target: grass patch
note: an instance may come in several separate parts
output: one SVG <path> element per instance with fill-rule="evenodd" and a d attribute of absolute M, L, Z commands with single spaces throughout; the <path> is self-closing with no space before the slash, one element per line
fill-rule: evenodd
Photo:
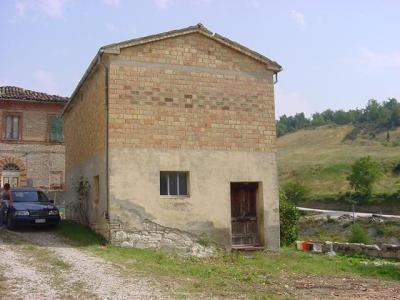
<path fill-rule="evenodd" d="M 59 236 L 66 238 L 76 246 L 81 247 L 89 246 L 94 245 L 105 245 L 107 242 L 104 237 L 96 233 L 88 227 L 84 226 L 73 221 L 67 220 L 63 220 L 60 224 L 56 231 Z"/>
<path fill-rule="evenodd" d="M 301 278 L 305 275 L 334 276 L 365 276 L 383 279 L 400 280 L 400 267 L 390 265 L 376 266 L 364 265 L 363 262 L 370 259 L 344 256 L 331 257 L 300 252 L 290 248 L 283 248 L 279 254 L 261 252 L 251 253 L 234 252 L 230 253 L 221 253 L 215 257 L 203 259 L 192 257 L 181 257 L 173 254 L 157 251 L 115 247 L 110 245 L 104 246 L 104 240 L 99 238 L 97 234 L 81 225 L 65 221 L 57 232 L 64 237 L 71 239 L 72 243 L 80 245 L 93 254 L 97 255 L 114 264 L 121 267 L 122 272 L 131 273 L 141 272 L 157 278 L 159 282 L 168 285 L 173 285 L 177 294 L 194 293 L 231 297 L 241 295 L 248 297 L 259 298 L 263 296 L 269 297 L 282 291 L 284 285 L 292 285 L 292 278 Z"/>
<path fill-rule="evenodd" d="M 323 176 L 332 177 L 339 176 L 343 174 L 347 174 L 350 173 L 351 167 L 351 165 L 346 163 L 336 163 L 322 169 L 320 173 Z"/>

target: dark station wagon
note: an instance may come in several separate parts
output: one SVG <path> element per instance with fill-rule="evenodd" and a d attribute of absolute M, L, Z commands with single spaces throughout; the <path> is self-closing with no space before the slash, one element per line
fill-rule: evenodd
<path fill-rule="evenodd" d="M 51 227 L 57 227 L 60 222 L 60 216 L 59 211 L 52 200 L 49 200 L 45 193 L 39 189 L 33 188 L 11 188 L 12 207 L 9 207 L 9 201 L 1 199 L 0 202 L 0 225 L 6 224 L 8 229 L 13 229 L 17 226 L 22 225 L 39 225 Z"/>

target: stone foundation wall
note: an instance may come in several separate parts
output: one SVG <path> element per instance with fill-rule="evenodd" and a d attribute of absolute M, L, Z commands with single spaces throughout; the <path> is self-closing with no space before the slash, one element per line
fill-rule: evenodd
<path fill-rule="evenodd" d="M 346 254 L 358 254 L 365 255 L 371 257 L 391 259 L 400 259 L 400 245 L 381 244 L 380 246 L 376 245 L 367 245 L 359 243 L 346 243 L 328 242 L 329 241 L 321 243 L 316 242 L 315 244 L 322 244 L 321 250 L 325 253 L 336 252 Z"/>
<path fill-rule="evenodd" d="M 212 256 L 216 250 L 214 246 L 204 246 L 199 243 L 199 238 L 191 234 L 177 229 L 165 227 L 150 221 L 151 220 L 144 220 L 144 229 L 133 231 L 125 231 L 127 230 L 117 228 L 111 229 L 111 240 L 112 244 L 123 247 L 131 247 L 143 249 L 149 249 L 171 251 L 179 254 L 196 256 L 201 257 L 205 257 Z"/>

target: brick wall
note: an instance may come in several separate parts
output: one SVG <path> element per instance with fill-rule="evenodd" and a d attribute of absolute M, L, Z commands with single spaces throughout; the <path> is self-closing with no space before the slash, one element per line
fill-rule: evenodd
<path fill-rule="evenodd" d="M 105 148 L 105 135 L 106 125 L 105 121 L 104 86 L 104 71 L 98 68 L 85 82 L 76 96 L 72 100 L 74 104 L 71 106 L 69 111 L 64 114 L 64 137 L 66 144 L 66 168 L 67 170 L 103 152 Z"/>
<path fill-rule="evenodd" d="M 130 146 L 138 148 L 195 149 L 261 151 L 275 151 L 275 129 L 272 72 L 266 69 L 265 65 L 199 34 L 196 33 L 134 47 L 123 49 L 120 55 L 112 57 L 110 65 L 109 114 L 110 146 Z"/>
<path fill-rule="evenodd" d="M 9 163 L 16 164 L 20 170 L 20 185 L 23 186 L 27 184 L 28 180 L 32 180 L 33 186 L 45 189 L 63 189 L 64 185 L 65 148 L 63 143 L 51 143 L 49 140 L 49 130 L 48 117 L 54 115 L 60 115 L 64 105 L 59 103 L 41 103 L 18 101 L 2 101 L 0 104 L 0 163 L 2 168 Z M 21 135 L 21 139 L 17 141 L 10 141 L 5 139 L 5 119 L 8 113 L 17 113 L 20 117 Z"/>

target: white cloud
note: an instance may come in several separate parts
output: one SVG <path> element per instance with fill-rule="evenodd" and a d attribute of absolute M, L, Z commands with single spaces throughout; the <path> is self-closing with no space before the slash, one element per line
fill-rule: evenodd
<path fill-rule="evenodd" d="M 103 2 L 107 5 L 114 7 L 119 7 L 121 2 L 120 0 L 103 0 Z"/>
<path fill-rule="evenodd" d="M 299 92 L 295 91 L 287 91 L 277 88 L 276 91 L 276 118 L 284 114 L 289 115 L 293 115 L 300 112 L 303 112 L 307 114 L 310 113 L 310 104 L 306 99 L 304 95 Z"/>
<path fill-rule="evenodd" d="M 28 12 L 39 13 L 51 18 L 62 18 L 66 1 L 67 0 L 17 0 L 15 3 L 15 7 L 17 15 L 21 17 L 25 16 Z"/>
<path fill-rule="evenodd" d="M 168 8 L 169 7 L 174 4 L 175 1 L 173 0 L 153 0 L 154 3 L 157 7 L 158 8 L 163 10 Z"/>
<path fill-rule="evenodd" d="M 59 93 L 59 87 L 53 75 L 49 72 L 42 69 L 36 69 L 33 75 L 34 78 L 36 82 L 36 87 L 35 87 L 37 90 L 55 94 Z"/>
<path fill-rule="evenodd" d="M 366 48 L 362 48 L 356 57 L 350 58 L 339 59 L 340 62 L 355 64 L 363 65 L 374 68 L 382 68 L 391 67 L 400 68 L 400 51 L 384 52 L 375 52 Z"/>
<path fill-rule="evenodd" d="M 290 15 L 290 16 L 301 28 L 305 28 L 306 25 L 305 16 L 302 12 L 294 10 L 291 10 Z"/>

